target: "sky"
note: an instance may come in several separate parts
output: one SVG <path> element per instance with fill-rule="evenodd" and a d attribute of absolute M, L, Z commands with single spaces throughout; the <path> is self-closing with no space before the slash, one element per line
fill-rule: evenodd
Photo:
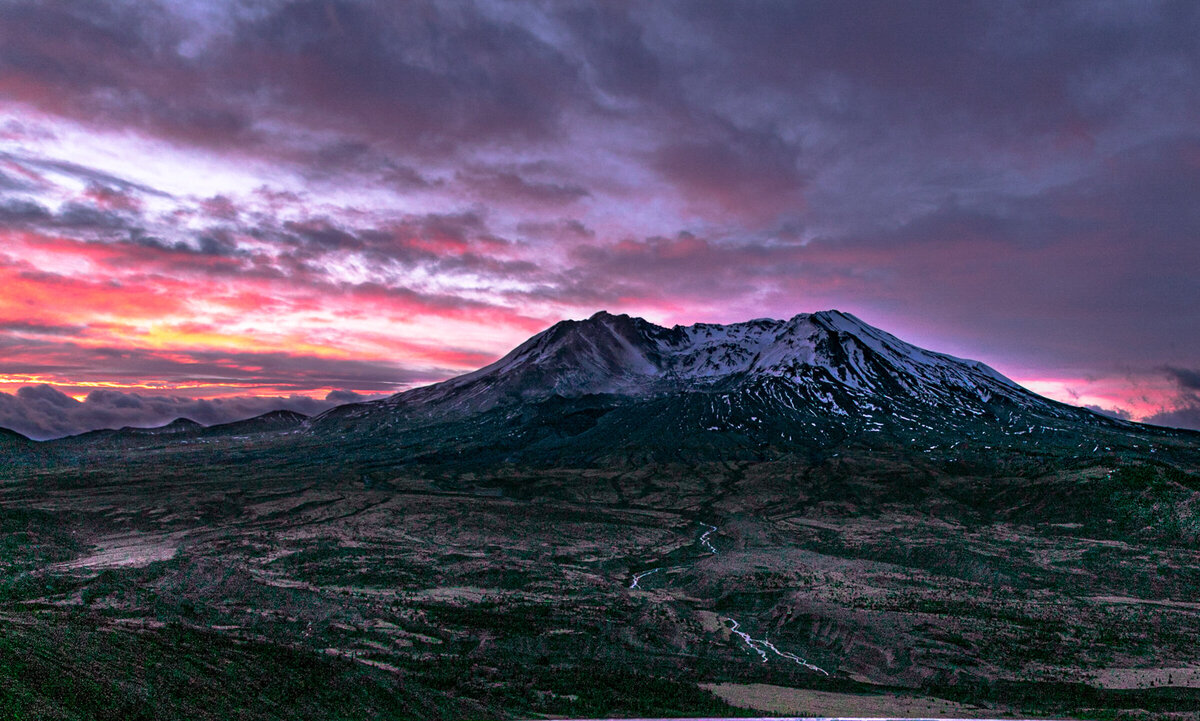
<path fill-rule="evenodd" d="M 41 439 L 98 427 L 162 424 L 180 415 L 211 424 L 285 407 L 307 413 L 432 382 L 483 366 L 551 323 L 605 309 L 665 324 L 736 321 L 838 308 L 923 347 L 977 359 L 1045 396 L 1153 423 L 1200 429 L 1200 3 L 1112 2 L 514 2 L 0 1 L 0 424 Z"/>

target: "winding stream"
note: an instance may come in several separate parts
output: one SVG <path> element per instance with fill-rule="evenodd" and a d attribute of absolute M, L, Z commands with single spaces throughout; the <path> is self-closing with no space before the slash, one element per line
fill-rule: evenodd
<path fill-rule="evenodd" d="M 791 660 L 804 667 L 828 676 L 828 672 L 798 656 L 789 652 L 781 651 L 770 642 L 765 639 L 754 639 L 748 634 L 740 630 L 740 623 L 732 618 L 726 617 L 721 620 L 733 623 L 729 630 L 742 638 L 746 645 L 761 656 L 763 663 L 768 661 L 768 650 L 780 657 Z"/>
<path fill-rule="evenodd" d="M 809 670 L 828 676 L 828 672 L 822 668 L 790 652 L 780 650 L 775 645 L 765 638 L 757 639 L 750 636 L 747 632 L 740 630 L 741 626 L 740 622 L 730 617 L 723 617 L 721 621 L 730 623 L 729 630 L 741 638 L 748 648 L 759 655 L 764 663 L 768 662 L 771 654 L 793 662 Z M 700 522 L 707 530 L 699 537 L 698 541 L 711 555 L 719 555 L 719 552 L 711 542 L 709 536 L 719 531 L 718 527 L 706 523 Z M 639 580 L 663 570 L 659 567 L 635 574 L 629 587 L 631 589 L 640 589 Z"/>
<path fill-rule="evenodd" d="M 631 589 L 635 589 L 639 588 L 639 581 L 644 578 L 662 570 L 661 568 L 656 568 L 633 575 L 632 584 L 628 587 Z"/>
<path fill-rule="evenodd" d="M 708 550 L 714 555 L 718 555 L 718 551 L 711 543 L 708 539 L 708 536 L 717 531 L 718 527 L 701 522 L 702 525 L 710 529 L 700 536 L 699 541 Z"/>

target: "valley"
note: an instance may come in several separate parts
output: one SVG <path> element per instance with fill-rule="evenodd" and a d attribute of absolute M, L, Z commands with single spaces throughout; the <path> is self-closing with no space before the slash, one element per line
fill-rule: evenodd
<path fill-rule="evenodd" d="M 542 354 L 536 377 L 563 392 L 516 401 L 484 397 L 496 387 L 541 388 L 523 377 L 419 389 L 376 404 L 344 406 L 318 418 L 286 417 L 222 430 L 174 424 L 168 432 L 120 431 L 7 447 L 0 492 L 0 712 L 19 719 L 243 718 L 487 718 L 885 714 L 965 718 L 1194 719 L 1200 704 L 1200 445 L 1195 434 L 1110 420 L 1017 390 L 953 398 L 941 385 L 926 406 L 904 394 L 842 395 L 836 369 L 770 381 L 739 374 L 662 393 L 569 392 L 546 374 L 557 365 Z M 859 362 L 883 388 L 888 367 L 865 350 Z M 844 409 L 803 402 L 813 387 Z M 608 366 L 574 357 L 561 378 L 577 378 L 571 368 Z M 590 331 L 610 333 L 603 317 Z"/>
<path fill-rule="evenodd" d="M 32 702 L 67 719 L 80 690 L 55 698 L 43 687 L 11 688 L 47 658 L 63 629 L 73 628 L 68 664 L 86 664 L 98 685 L 121 682 L 108 718 L 124 717 L 141 693 L 172 693 L 154 673 L 126 682 L 127 669 L 172 634 L 199 634 L 191 664 L 216 664 L 206 653 L 301 654 L 328 673 L 367 678 L 386 696 L 401 687 L 411 698 L 406 713 L 424 717 L 503 717 L 739 713 L 720 699 L 753 699 L 705 690 L 770 686 L 831 694 L 940 699 L 961 713 L 1089 716 L 1099 709 L 1122 709 L 1129 718 L 1170 718 L 1200 701 L 1193 648 L 1200 635 L 1200 604 L 1194 603 L 1200 563 L 1194 544 L 1152 534 L 1118 537 L 1120 506 L 1082 502 L 1076 515 L 1042 516 L 1028 506 L 1056 493 L 1112 499 L 1112 489 L 1146 474 L 1182 499 L 1191 499 L 1195 477 L 1125 460 L 1030 478 L 942 474 L 895 459 L 874 458 L 872 475 L 837 456 L 815 465 L 734 462 L 619 470 L 594 468 L 514 471 L 496 476 L 462 473 L 398 475 L 372 487 L 330 475 L 302 484 L 253 478 L 244 468 L 214 466 L 168 485 L 121 475 L 82 487 L 56 471 L 35 470 L 4 485 L 6 563 L 1 622 L 18 647 L 6 657 L 8 694 L 43 694 Z M 91 644 L 124 638 L 132 658 L 112 658 Z M 232 683 L 258 689 L 263 680 L 240 676 Z M 896 497 L 901 480 L 920 505 Z M 176 658 L 158 667 L 169 677 Z"/>

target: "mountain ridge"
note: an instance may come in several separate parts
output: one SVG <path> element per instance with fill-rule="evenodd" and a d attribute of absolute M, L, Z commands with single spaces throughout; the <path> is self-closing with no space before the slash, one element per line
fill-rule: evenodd
<path fill-rule="evenodd" d="M 206 425 L 185 417 L 180 417 L 162 425 L 149 427 L 125 426 L 118 428 L 102 428 L 40 442 L 36 444 L 69 444 L 138 441 L 154 438 L 188 440 L 213 436 L 280 432 L 300 427 L 309 417 L 304 414 L 285 409 L 277 409 L 248 418 L 211 425 Z"/>
<path fill-rule="evenodd" d="M 26 436 L 16 431 L 4 427 L 0 427 L 0 445 L 27 446 L 33 442 Z"/>
<path fill-rule="evenodd" d="M 919 348 L 843 312 L 832 310 L 799 314 L 787 320 L 761 318 L 733 324 L 699 323 L 687 326 L 661 327 L 637 317 L 601 311 L 582 321 L 564 320 L 531 337 L 494 363 L 447 381 L 398 393 L 386 399 L 356 406 L 403 408 L 439 406 L 450 412 L 470 413 L 484 411 L 506 403 L 607 394 L 648 398 L 682 392 L 708 391 L 772 376 L 806 388 L 834 413 L 879 410 L 871 398 L 907 396 L 926 405 L 944 405 L 956 412 L 982 413 L 981 406 L 1000 396 L 1020 407 L 1038 406 L 1055 416 L 1068 408 L 1089 418 L 1098 415 L 1044 398 L 1013 382 L 985 364 Z M 854 406 L 848 409 L 835 395 Z M 973 394 L 979 402 L 965 402 Z M 342 413 L 335 408 L 324 416 Z"/>
<path fill-rule="evenodd" d="M 476 371 L 380 400 L 337 407 L 304 423 L 307 434 L 382 448 L 399 463 L 515 463 L 560 464 L 754 458 L 831 453 L 844 443 L 902 446 L 914 453 L 935 452 L 951 463 L 964 447 L 1010 448 L 1022 454 L 1103 452 L 1120 447 L 1145 447 L 1148 437 L 1185 434 L 1115 419 L 1039 396 L 982 363 L 919 348 L 841 311 L 793 315 L 789 320 L 757 319 L 740 323 L 661 327 L 637 317 L 600 312 L 584 320 L 564 320 L 529 338 L 500 359 Z"/>

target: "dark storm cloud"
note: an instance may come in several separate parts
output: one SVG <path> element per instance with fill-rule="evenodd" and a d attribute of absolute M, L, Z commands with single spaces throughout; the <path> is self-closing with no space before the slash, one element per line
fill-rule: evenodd
<path fill-rule="evenodd" d="M 89 183 L 84 195 L 98 206 L 104 208 L 132 211 L 141 210 L 142 202 L 135 194 L 124 188 L 114 187 L 93 181 Z"/>
<path fill-rule="evenodd" d="M 1185 368 L 1168 367 L 1164 369 L 1168 376 L 1178 384 L 1181 390 L 1200 392 L 1200 370 L 1189 369 Z"/>
<path fill-rule="evenodd" d="M 52 215 L 48 209 L 37 202 L 25 199 L 8 199 L 0 202 L 0 223 L 7 227 L 18 226 L 51 219 Z"/>
<path fill-rule="evenodd" d="M 120 229 L 130 229 L 129 217 L 127 213 L 120 211 L 106 210 L 96 206 L 72 201 L 64 204 L 59 210 L 54 219 L 54 225 L 61 227 L 102 231 L 108 231 Z"/>
<path fill-rule="evenodd" d="M 0 201 L 0 230 L 9 227 L 38 227 L 89 232 L 111 237 L 115 231 L 122 231 L 125 236 L 136 236 L 142 232 L 142 196 L 162 198 L 169 195 L 152 187 L 73 163 L 36 157 L 26 154 L 0 153 L 0 163 L 6 163 L 28 177 L 37 178 L 37 182 L 26 183 L 24 189 L 36 197 L 40 191 L 55 187 L 44 175 L 47 171 L 57 173 L 85 183 L 85 187 L 81 195 L 61 203 L 53 211 L 43 203 L 28 197 L 11 197 Z"/>
<path fill-rule="evenodd" d="M 300 122 L 313 129 L 347 132 L 359 138 L 403 145 L 406 150 L 445 153 L 458 142 L 532 140 L 556 134 L 563 100 L 575 93 L 577 64 L 515 23 L 490 22 L 467 3 L 416 3 L 400 6 L 384 2 L 340 2 L 323 0 L 265 4 L 240 9 L 231 7 L 218 21 L 220 27 L 203 27 L 155 4 L 36 2 L 11 3 L 0 26 L 0 69 L 21 81 L 12 92 L 16 99 L 48 111 L 102 125 L 137 128 L 185 142 L 278 155 L 289 152 L 273 146 L 255 123 L 256 117 Z M 336 149 L 323 159 L 335 165 L 347 161 Z M 198 41 L 195 34 L 212 32 L 207 41 Z"/>
<path fill-rule="evenodd" d="M 1200 369 L 1168 366 L 1162 369 L 1167 378 L 1178 387 L 1179 396 L 1175 401 L 1175 407 L 1147 417 L 1146 422 L 1164 426 L 1200 430 Z"/>
<path fill-rule="evenodd" d="M 319 286 L 331 284 L 342 290 L 365 296 L 384 296 L 424 304 L 430 308 L 484 309 L 489 303 L 444 293 L 428 293 L 385 283 L 385 277 L 351 284 L 328 277 L 328 264 L 337 261 L 342 254 L 353 253 L 378 273 L 415 271 L 429 274 L 466 273 L 495 282 L 507 279 L 532 280 L 546 275 L 537 263 L 520 258 L 504 258 L 492 254 L 511 245 L 509 241 L 492 233 L 483 217 L 473 212 L 448 214 L 419 214 L 397 217 L 370 227 L 353 227 L 324 217 L 285 222 L 279 232 L 257 228 L 249 232 L 264 238 L 274 238 L 294 248 L 284 260 L 290 279 Z"/>
<path fill-rule="evenodd" d="M 200 204 L 201 210 L 209 217 L 215 220 L 222 221 L 236 221 L 239 217 L 242 211 L 234 201 L 228 197 L 223 195 L 218 195 L 209 198 L 203 199 Z"/>
<path fill-rule="evenodd" d="M 1064 135 L 1096 129 L 1093 123 L 1126 111 L 1125 104 L 1167 91 L 1184 93 L 1176 102 L 1195 103 L 1200 94 L 1162 71 L 1161 62 L 1194 62 L 1200 43 L 1195 33 L 1200 13 L 1195 3 L 1118 3 L 1099 8 L 1093 3 L 1017 4 L 970 2 L 857 3 L 830 1 L 757 3 L 750 12 L 741 4 L 718 2 L 687 3 L 681 13 L 705 31 L 709 40 L 728 55 L 730 72 L 754 78 L 755 83 L 810 93 L 818 82 L 840 97 L 821 108 L 851 122 L 884 123 L 902 114 L 921 113 L 915 120 L 935 126 L 957 123 L 982 123 L 993 138 L 1011 141 L 1031 132 Z M 871 119 L 858 114 L 869 109 Z"/>
<path fill-rule="evenodd" d="M 12 199 L 0 202 L 0 228 L 35 227 L 58 230 L 80 231 L 85 235 L 99 235 L 110 237 L 117 231 L 119 236 L 130 238 L 142 234 L 138 215 L 124 210 L 107 210 L 88 203 L 69 201 L 53 211 L 35 201 L 24 199 Z"/>
<path fill-rule="evenodd" d="M 651 7 L 582 2 L 548 8 L 529 4 L 336 2 L 310 1 L 227 8 L 200 22 L 151 4 L 12 2 L 0 27 L 0 66 L 21 80 L 9 96 L 84 122 L 135 129 L 209 147 L 290 158 L 310 168 L 310 178 L 354 172 L 408 190 L 436 185 L 423 169 L 397 156 L 450 158 L 480 144 L 503 143 L 515 149 L 564 136 L 566 114 L 581 114 L 668 138 L 646 161 L 700 202 L 715 201 L 729 211 L 764 204 L 772 211 L 794 206 L 810 172 L 834 154 L 892 147 L 894 162 L 928 162 L 913 152 L 979 165 L 995 152 L 1038 154 L 1046 143 L 1054 153 L 1090 148 L 1102 133 L 1139 119 L 1150 104 L 1161 123 L 1188 123 L 1200 105 L 1195 75 L 1200 11 L 1193 3 L 1115 4 L 1098 11 L 1089 2 L 1029 6 L 960 2 L 884 3 L 666 3 Z M 260 120 L 343 136 L 309 151 L 267 136 Z M 542 181 L 548 192 L 561 185 L 560 200 L 588 191 L 573 183 Z M 558 33 L 532 33 L 532 17 Z M 499 180 L 521 191 L 520 177 Z"/>
<path fill-rule="evenodd" d="M 41 243 L 90 257 L 116 275 L 137 269 L 200 278 L 286 279 L 297 287 L 348 289 L 345 282 L 330 276 L 329 265 L 348 253 L 358 253 L 371 267 L 430 272 L 469 272 L 485 277 L 510 278 L 539 271 L 536 264 L 525 260 L 493 257 L 488 253 L 509 243 L 492 232 L 483 216 L 476 212 L 408 214 L 373 221 L 360 218 L 347 222 L 321 216 L 285 221 L 268 212 L 241 213 L 227 198 L 211 198 L 197 202 L 203 218 L 213 224 L 203 229 L 185 226 L 172 217 L 149 218 L 139 209 L 117 200 L 118 210 L 99 206 L 92 198 L 96 192 L 90 189 L 87 201 L 67 201 L 54 210 L 27 199 L 0 199 L 0 229 L 33 229 L 44 235 Z M 476 301 L 429 294 L 430 303 L 437 306 L 483 307 Z M 239 238 L 251 237 L 274 246 L 280 252 L 265 254 L 248 250 Z M 422 292 L 396 287 L 391 291 L 417 302 Z M 376 282 L 366 282 L 358 289 L 370 295 L 382 292 Z"/>
<path fill-rule="evenodd" d="M 192 256 L 234 257 L 243 255 L 237 244 L 220 229 L 199 232 L 181 231 L 170 223 L 160 224 L 159 231 L 174 238 L 168 239 L 154 234 L 148 229 L 153 223 L 143 215 L 137 205 L 124 200 L 110 200 L 104 205 L 97 205 L 95 200 L 65 202 L 53 211 L 37 202 L 25 199 L 0 200 L 0 230 L 18 228 L 34 229 L 73 239 L 82 244 L 91 242 L 95 248 L 108 247 L 127 252 L 126 266 L 139 258 L 138 249 L 145 249 Z"/>
<path fill-rule="evenodd" d="M 1174 428 L 1200 430 L 1200 402 L 1194 405 L 1181 407 L 1172 410 L 1160 412 L 1149 416 L 1144 419 L 1144 423 Z"/>
<path fill-rule="evenodd" d="M 187 29 L 165 9 L 154 3 L 97 2 L 84 5 L 52 0 L 48 2 L 8 2 L 0 29 L 0 68 L 21 84 L 11 95 L 42 110 L 112 127 L 132 126 L 169 137 L 207 143 L 247 142 L 251 135 L 249 118 L 219 93 L 213 66 L 192 62 L 178 54 Z"/>
<path fill-rule="evenodd" d="M 692 119 L 694 126 L 675 129 L 698 143 L 713 121 L 708 110 L 750 88 L 778 92 L 775 122 L 801 104 L 805 116 L 834 121 L 865 139 L 895 127 L 921 133 L 983 123 L 996 141 L 1023 142 L 1031 133 L 1086 138 L 1132 103 L 1171 100 L 1161 111 L 1187 116 L 1200 95 L 1184 78 L 1200 46 L 1195 34 L 1200 10 L 1192 3 L 1125 4 L 1096 9 L 1089 2 L 1030 6 L 977 2 L 867 3 L 665 3 L 653 11 L 601 3 L 576 3 L 542 12 L 535 4 L 411 3 L 306 1 L 228 10 L 201 24 L 153 4 L 37 2 L 8 4 L 0 38 L 0 66 L 24 81 L 15 98 L 84 120 L 134 127 L 219 147 L 266 143 L 251 114 L 296 120 L 316 128 L 343 131 L 353 138 L 317 153 L 316 164 L 356 164 L 367 140 L 447 151 L 462 142 L 528 142 L 557 136 L 564 111 L 598 109 L 606 96 L 639 98 L 645 121 Z M 562 31 L 554 44 L 498 10 L 523 9 Z"/>
<path fill-rule="evenodd" d="M 1095 405 L 1086 404 L 1081 407 L 1103 415 L 1122 420 L 1131 420 L 1131 414 L 1127 411 L 1120 409 L 1107 408 Z"/>
<path fill-rule="evenodd" d="M 518 24 L 490 22 L 465 4 L 413 4 L 400 11 L 391 3 L 301 2 L 286 4 L 238 26 L 226 51 L 233 58 L 261 60 L 269 72 L 253 80 L 255 85 L 268 84 L 281 93 L 281 100 L 312 111 L 314 120 L 340 126 L 342 120 L 353 118 L 355 128 L 446 150 L 445 139 L 530 139 L 554 133 L 559 115 L 555 102 L 572 87 L 574 64 Z"/>
<path fill-rule="evenodd" d="M 315 218 L 303 221 L 289 221 L 283 224 L 283 229 L 298 238 L 303 244 L 326 250 L 360 250 L 370 245 L 370 240 L 341 228 L 326 218 Z"/>
<path fill-rule="evenodd" d="M 373 397 L 364 395 L 348 390 L 335 390 L 330 392 L 325 396 L 325 400 L 334 403 L 352 403 L 367 400 Z"/>
<path fill-rule="evenodd" d="M 674 238 L 654 237 L 639 241 L 627 241 L 608 247 L 584 246 L 576 250 L 573 259 L 576 270 L 571 274 L 575 282 L 567 290 L 605 291 L 614 282 L 617 287 L 606 291 L 616 296 L 632 292 L 645 298 L 687 298 L 698 300 L 708 294 L 720 297 L 738 295 L 765 281 L 773 285 L 787 278 L 795 278 L 796 260 L 803 251 L 797 248 L 771 247 L 759 244 L 741 245 L 721 243 L 682 232 Z"/>

